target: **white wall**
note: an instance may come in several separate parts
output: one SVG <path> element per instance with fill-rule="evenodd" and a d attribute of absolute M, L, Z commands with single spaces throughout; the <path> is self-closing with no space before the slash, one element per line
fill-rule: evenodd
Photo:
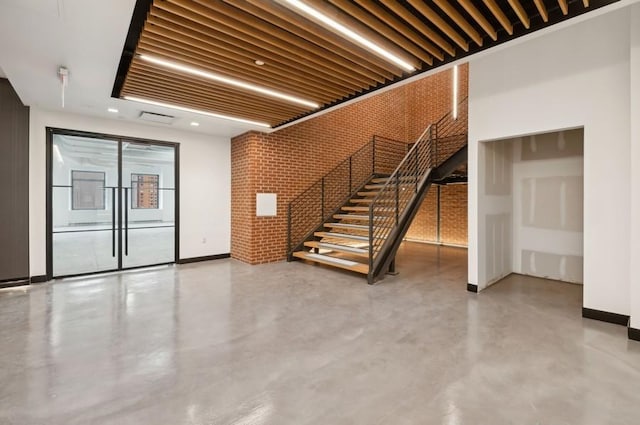
<path fill-rule="evenodd" d="M 511 141 L 493 141 L 495 142 L 480 143 L 478 147 L 479 155 L 478 160 L 483 171 L 478 180 L 478 189 L 486 201 L 483 205 L 482 216 L 482 221 L 479 225 L 481 236 L 479 240 L 484 241 L 480 246 L 480 250 L 485 253 L 487 260 L 479 265 L 479 275 L 487 285 L 495 282 L 513 272 L 512 265 L 513 194 L 512 181 L 513 147 Z"/>
<path fill-rule="evenodd" d="M 632 6 L 631 17 L 631 38 L 630 71 L 631 79 L 630 88 L 631 108 L 630 112 L 631 120 L 631 189 L 630 195 L 632 204 L 631 209 L 631 245 L 630 252 L 632 261 L 630 262 L 631 292 L 631 328 L 640 329 L 640 260 L 640 214 L 640 3 Z"/>
<path fill-rule="evenodd" d="M 583 133 L 580 128 L 572 131 L 548 133 L 521 138 L 512 139 L 514 149 L 513 164 L 513 272 L 575 283 L 583 283 Z"/>
<path fill-rule="evenodd" d="M 230 156 L 230 139 L 173 130 L 169 128 L 161 127 L 47 111 L 32 107 L 30 117 L 30 208 L 29 212 L 30 230 L 30 270 L 32 276 L 45 275 L 46 269 L 46 127 L 51 127 L 180 143 L 180 258 L 187 258 L 228 253 L 230 249 L 230 197 L 231 187 Z"/>
<path fill-rule="evenodd" d="M 622 9 L 487 54 L 470 62 L 469 103 L 469 281 L 482 289 L 488 285 L 487 277 L 478 273 L 482 266 L 490 261 L 484 248 L 485 238 L 481 231 L 486 218 L 487 198 L 479 193 L 479 142 L 584 126 L 584 307 L 629 315 L 629 284 L 630 162 L 630 105 L 629 82 L 630 21 L 628 10 Z"/>

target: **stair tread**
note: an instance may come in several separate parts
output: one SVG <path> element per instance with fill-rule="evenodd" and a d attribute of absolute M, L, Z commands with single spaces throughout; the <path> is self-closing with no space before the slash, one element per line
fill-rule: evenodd
<path fill-rule="evenodd" d="M 362 199 L 355 198 L 350 200 L 351 203 L 372 203 L 374 199 L 370 198 L 366 198 Z M 378 203 L 396 203 L 395 199 L 386 199 L 382 198 L 377 200 Z"/>
<path fill-rule="evenodd" d="M 302 251 L 298 251 L 293 254 L 293 256 L 299 258 L 316 262 L 331 266 L 340 268 L 364 274 L 368 274 L 369 268 L 367 264 L 359 263 L 359 262 L 342 259 L 320 254 L 311 253 Z"/>
<path fill-rule="evenodd" d="M 367 225 L 350 224 L 344 223 L 326 223 L 325 222 L 324 227 L 331 227 L 348 229 L 361 230 L 369 230 L 369 226 Z"/>
<path fill-rule="evenodd" d="M 379 183 L 385 183 L 392 177 L 382 177 L 378 178 L 374 178 L 370 180 L 370 183 L 378 184 Z M 400 181 L 415 181 L 415 177 L 412 175 L 408 175 L 400 177 Z"/>
<path fill-rule="evenodd" d="M 332 232 L 314 232 L 314 236 L 324 238 L 348 239 L 353 240 L 365 241 L 369 242 L 369 236 L 355 235 L 347 234 Z"/>
<path fill-rule="evenodd" d="M 340 208 L 345 211 L 364 212 L 368 212 L 370 207 L 368 206 L 345 206 L 345 207 Z M 394 208 L 390 207 L 384 207 L 382 208 L 377 208 L 376 211 L 379 212 L 395 212 Z"/>
<path fill-rule="evenodd" d="M 314 241 L 309 241 L 304 243 L 305 246 L 313 248 L 334 250 L 356 255 L 361 256 L 368 257 L 369 253 L 369 248 L 362 248 L 344 245 L 333 243 Z"/>
<path fill-rule="evenodd" d="M 369 215 L 353 214 L 334 214 L 333 218 L 343 220 L 364 221 L 369 221 Z M 374 221 L 377 220 L 382 220 L 386 218 L 382 216 L 381 216 L 374 216 Z"/>

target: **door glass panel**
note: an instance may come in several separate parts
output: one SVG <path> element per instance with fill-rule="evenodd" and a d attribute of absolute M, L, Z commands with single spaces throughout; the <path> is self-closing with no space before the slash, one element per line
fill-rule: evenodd
<path fill-rule="evenodd" d="M 175 262 L 175 147 L 124 142 L 122 150 L 122 179 L 123 189 L 122 194 L 123 212 L 123 268 Z"/>
<path fill-rule="evenodd" d="M 53 277 L 118 269 L 117 237 L 117 226 L 118 141 L 54 134 L 52 149 L 52 205 Z"/>

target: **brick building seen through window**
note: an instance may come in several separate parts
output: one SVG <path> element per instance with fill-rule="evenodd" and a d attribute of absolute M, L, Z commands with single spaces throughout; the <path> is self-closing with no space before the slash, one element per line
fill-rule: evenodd
<path fill-rule="evenodd" d="M 151 174 L 137 174 L 131 173 L 131 181 L 132 195 L 131 204 L 133 209 L 158 209 L 159 205 L 159 175 Z"/>

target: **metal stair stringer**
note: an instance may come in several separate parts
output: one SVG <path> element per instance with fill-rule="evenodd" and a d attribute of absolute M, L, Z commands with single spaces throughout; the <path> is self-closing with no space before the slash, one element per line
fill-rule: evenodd
<path fill-rule="evenodd" d="M 398 223 L 387 237 L 375 258 L 370 260 L 370 266 L 368 276 L 368 283 L 372 284 L 383 278 L 392 263 L 395 259 L 396 254 L 405 236 L 432 184 L 447 177 L 461 165 L 467 161 L 467 153 L 468 151 L 465 137 L 465 144 L 457 151 L 438 166 L 427 170 L 419 183 L 415 194 L 412 198 L 403 212 L 398 218 Z"/>

